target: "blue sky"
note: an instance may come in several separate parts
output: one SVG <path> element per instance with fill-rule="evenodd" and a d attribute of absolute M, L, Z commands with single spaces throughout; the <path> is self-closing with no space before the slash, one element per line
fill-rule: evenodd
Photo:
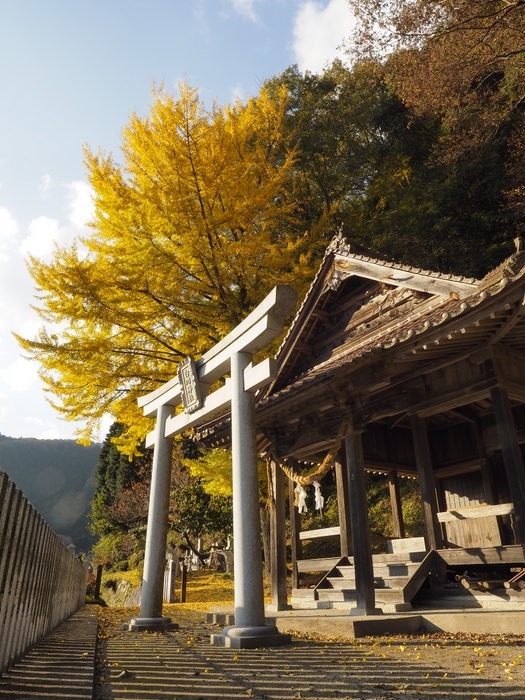
<path fill-rule="evenodd" d="M 84 234 L 91 210 L 90 193 L 84 175 L 82 144 L 118 154 L 121 132 L 132 113 L 147 114 L 153 84 L 162 84 L 174 94 L 181 79 L 198 88 L 204 101 L 227 103 L 236 98 L 245 99 L 257 92 L 263 81 L 295 63 L 304 71 L 318 72 L 340 53 L 339 47 L 352 28 L 352 16 L 345 0 L 4 0 L 0 5 L 0 81 L 2 97 L 0 111 L 0 433 L 11 437 L 72 438 L 78 426 L 63 420 L 49 407 L 37 374 L 37 363 L 25 360 L 11 335 L 12 330 L 32 338 L 41 324 L 31 308 L 33 289 L 24 261 L 28 253 L 48 260 L 55 242 L 66 246 L 75 236 Z"/>

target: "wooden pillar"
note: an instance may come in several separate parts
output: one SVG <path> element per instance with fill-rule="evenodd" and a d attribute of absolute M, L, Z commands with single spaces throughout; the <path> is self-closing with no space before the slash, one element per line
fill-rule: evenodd
<path fill-rule="evenodd" d="M 284 473 L 276 462 L 272 461 L 270 466 L 272 491 L 270 515 L 270 554 L 272 610 L 280 610 L 287 609 L 287 580 L 286 557 L 285 514 L 285 492 Z"/>
<path fill-rule="evenodd" d="M 302 546 L 300 538 L 300 517 L 297 509 L 294 504 L 295 497 L 294 490 L 295 484 L 291 478 L 288 482 L 289 496 L 289 515 L 290 525 L 292 578 L 291 584 L 293 589 L 299 588 L 299 577 L 297 561 L 302 558 Z"/>
<path fill-rule="evenodd" d="M 350 511 L 348 483 L 346 470 L 344 467 L 344 455 L 339 454 L 335 466 L 335 472 L 337 493 L 340 534 L 340 553 L 341 557 L 346 557 L 350 556 L 352 552 L 351 539 L 351 526 Z"/>
<path fill-rule="evenodd" d="M 356 608 L 351 609 L 351 614 L 360 615 L 373 615 L 383 612 L 375 607 L 374 576 L 367 508 L 366 489 L 362 436 L 362 429 L 354 426 L 348 426 L 345 438 L 345 454 L 349 496 L 353 554 L 354 558 L 356 589 Z"/>
<path fill-rule="evenodd" d="M 405 538 L 405 532 L 400 495 L 398 475 L 396 470 L 392 470 L 388 475 L 389 492 L 394 530 L 394 537 L 399 538 Z"/>
<path fill-rule="evenodd" d="M 514 506 L 514 514 L 513 518 L 515 533 L 519 544 L 525 544 L 525 470 L 521 452 L 517 437 L 509 399 L 505 390 L 500 387 L 491 388 L 491 396 L 506 474 L 510 493 Z"/>
<path fill-rule="evenodd" d="M 426 546 L 428 551 L 443 548 L 443 539 L 441 529 L 437 517 L 438 512 L 435 481 L 426 425 L 425 420 L 419 416 L 411 416 L 412 437 L 422 499 Z"/>

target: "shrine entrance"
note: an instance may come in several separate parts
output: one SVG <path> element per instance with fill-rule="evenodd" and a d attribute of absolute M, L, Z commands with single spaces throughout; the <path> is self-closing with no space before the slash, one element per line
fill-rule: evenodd
<path fill-rule="evenodd" d="M 171 620 L 162 616 L 163 575 L 168 524 L 168 515 L 173 436 L 199 425 L 221 412 L 230 410 L 232 459 L 235 624 L 210 639 L 215 645 L 236 648 L 250 648 L 290 644 L 290 635 L 280 634 L 275 626 L 265 624 L 260 526 L 259 517 L 254 392 L 269 383 L 275 376 L 275 361 L 268 359 L 254 365 L 252 361 L 253 354 L 262 350 L 282 332 L 284 319 L 295 307 L 296 293 L 286 286 L 277 286 L 246 319 L 196 362 L 188 358 L 180 364 L 177 377 L 138 401 L 146 416 L 156 416 L 155 430 L 147 437 L 146 446 L 154 449 L 140 616 L 129 623 L 128 630 L 165 629 L 172 625 Z M 223 378 L 225 383 L 220 388 L 210 393 L 210 386 Z M 178 412 L 181 403 L 184 410 Z"/>

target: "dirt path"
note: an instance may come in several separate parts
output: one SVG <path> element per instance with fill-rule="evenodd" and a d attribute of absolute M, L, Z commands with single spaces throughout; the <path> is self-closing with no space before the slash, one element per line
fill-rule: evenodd
<path fill-rule="evenodd" d="M 178 609 L 179 630 L 168 633 L 125 633 L 120 630 L 119 623 L 130 611 L 107 609 L 101 612 L 95 700 L 163 698 L 177 699 L 254 698 L 261 700 L 308 698 L 319 700 L 326 698 L 385 700 L 402 700 L 420 698 L 427 700 L 489 700 L 503 698 L 525 700 L 525 637 L 467 636 L 439 634 L 409 637 L 388 637 L 345 640 L 317 638 L 313 635 L 294 635 L 294 643 L 290 647 L 256 650 L 229 650 L 209 645 L 210 626 L 204 625 L 204 614 L 195 611 Z"/>

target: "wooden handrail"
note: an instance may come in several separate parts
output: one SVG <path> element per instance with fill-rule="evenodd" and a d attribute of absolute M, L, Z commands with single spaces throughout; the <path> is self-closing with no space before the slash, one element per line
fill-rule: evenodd
<path fill-rule="evenodd" d="M 314 539 L 327 537 L 338 536 L 340 535 L 340 526 L 335 526 L 333 527 L 316 529 L 314 530 L 309 530 L 300 532 L 299 537 L 302 540 Z"/>
<path fill-rule="evenodd" d="M 512 513 L 514 509 L 513 503 L 501 503 L 503 504 L 473 506 L 445 511 L 437 513 L 438 521 L 442 523 L 492 516 L 505 515 Z"/>

